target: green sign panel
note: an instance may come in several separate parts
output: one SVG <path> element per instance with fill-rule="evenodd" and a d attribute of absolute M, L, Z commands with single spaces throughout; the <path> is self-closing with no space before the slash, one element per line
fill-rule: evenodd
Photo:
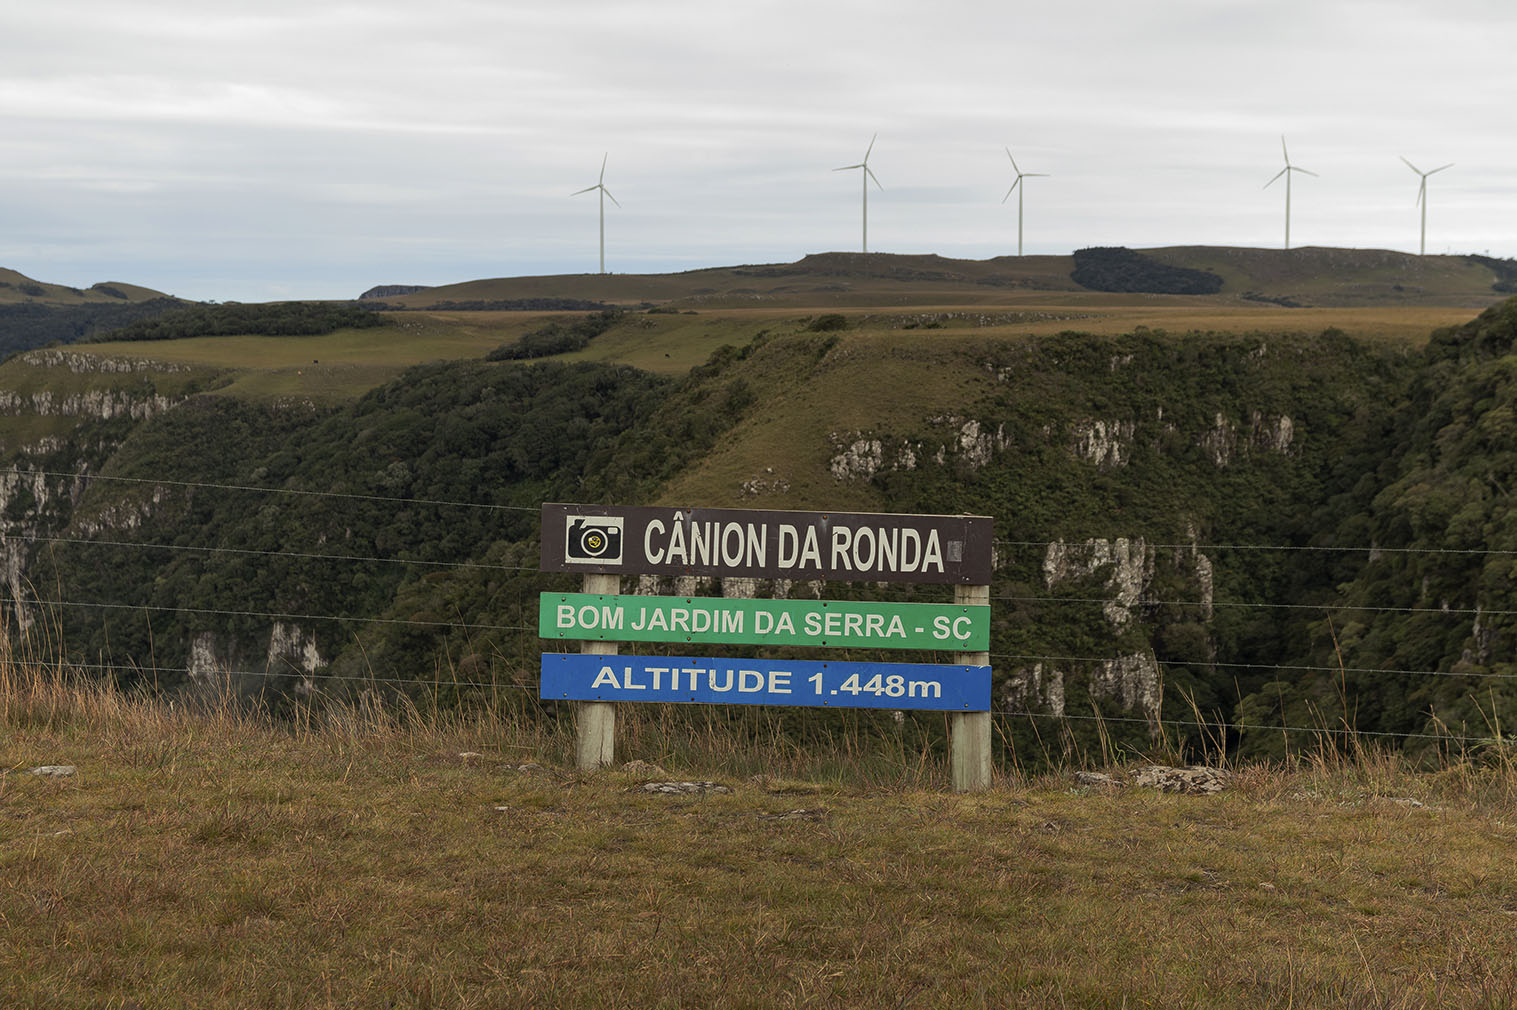
<path fill-rule="evenodd" d="M 942 604 L 670 597 L 545 593 L 540 596 L 539 637 L 557 640 L 590 640 L 874 648 L 981 652 L 989 650 L 990 607 Z"/>

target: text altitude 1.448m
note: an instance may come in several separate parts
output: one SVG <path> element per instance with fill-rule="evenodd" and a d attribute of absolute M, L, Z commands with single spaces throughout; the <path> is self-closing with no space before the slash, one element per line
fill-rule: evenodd
<path fill-rule="evenodd" d="M 656 701 L 688 703 L 972 711 L 989 711 L 991 695 L 991 667 L 985 666 L 896 663 L 741 660 L 689 657 L 607 656 L 546 652 L 541 659 L 540 697 L 545 700 L 600 701 Z"/>

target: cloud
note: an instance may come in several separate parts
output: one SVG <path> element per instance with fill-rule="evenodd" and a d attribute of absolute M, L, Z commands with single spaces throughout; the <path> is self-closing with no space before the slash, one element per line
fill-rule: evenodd
<path fill-rule="evenodd" d="M 1415 179 L 1397 159 L 1457 164 L 1431 188 L 1428 245 L 1517 255 L 1517 138 L 1503 128 L 1517 76 L 1505 51 L 1517 14 L 1507 3 L 1336 3 L 1173 0 L 1155 5 L 859 2 L 470 2 L 326 4 L 271 2 L 109 4 L 84 0 L 15 11 L 0 42 L 0 263 L 77 285 L 112 276 L 206 298 L 345 297 L 377 280 L 439 282 L 471 277 L 595 268 L 597 222 L 593 201 L 568 195 L 595 181 L 602 155 L 621 209 L 607 207 L 607 267 L 628 272 L 759 261 L 857 245 L 858 180 L 832 168 L 854 162 L 877 131 L 872 165 L 886 190 L 870 195 L 871 248 L 983 257 L 1015 248 L 1014 202 L 1003 206 L 1009 145 L 1027 170 L 1051 173 L 1027 192 L 1027 250 L 1060 253 L 1085 244 L 1278 244 L 1284 197 L 1262 186 L 1280 166 L 1279 135 L 1288 135 L 1293 159 L 1321 174 L 1293 188 L 1293 242 L 1415 249 Z"/>

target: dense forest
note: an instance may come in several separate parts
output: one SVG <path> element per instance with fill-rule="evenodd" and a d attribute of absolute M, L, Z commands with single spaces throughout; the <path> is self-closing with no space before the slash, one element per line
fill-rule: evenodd
<path fill-rule="evenodd" d="M 343 328 L 367 328 L 385 325 L 390 321 L 371 307 L 354 303 L 294 301 L 263 303 L 200 303 L 179 306 L 99 334 L 97 339 L 134 341 L 234 335 L 310 336 L 330 333 Z"/>
<path fill-rule="evenodd" d="M 1195 295 L 1215 294 L 1222 289 L 1222 278 L 1211 272 L 1169 265 L 1142 253 L 1123 247 L 1091 247 L 1074 250 L 1075 265 L 1070 277 L 1082 286 L 1093 290 L 1115 292 Z"/>
<path fill-rule="evenodd" d="M 164 298 L 143 301 L 97 304 L 57 305 L 34 302 L 0 304 L 0 358 L 19 351 L 56 343 L 71 343 L 94 338 L 175 310 L 184 304 L 180 300 Z M 106 286 L 97 286 L 97 290 L 108 292 L 114 290 Z"/>

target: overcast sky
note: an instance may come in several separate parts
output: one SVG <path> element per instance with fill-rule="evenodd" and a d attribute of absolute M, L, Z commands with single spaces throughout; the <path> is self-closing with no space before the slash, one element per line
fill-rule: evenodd
<path fill-rule="evenodd" d="M 607 154 L 607 270 L 629 273 L 796 259 L 811 252 L 860 248 L 860 173 L 831 171 L 860 160 L 873 134 L 870 249 L 976 258 L 1015 253 L 1017 223 L 1008 145 L 1024 171 L 1051 174 L 1027 181 L 1026 252 L 1062 254 L 1086 245 L 1281 245 L 1284 207 L 1280 137 L 1286 135 L 1293 163 L 1320 175 L 1294 177 L 1291 244 L 1417 249 L 1417 178 L 1398 155 L 1425 169 L 1456 163 L 1431 179 L 1427 250 L 1517 256 L 1517 5 L 1510 0 L 1053 2 L 756 0 L 746 2 L 475 0 L 324 2 L 320 0 L 58 0 L 10 7 L 0 37 L 0 266 L 72 286 L 119 279 L 198 299 L 351 298 L 375 283 L 436 283 L 521 274 L 592 272 L 597 268 L 597 194 L 571 194 L 594 183 Z"/>

